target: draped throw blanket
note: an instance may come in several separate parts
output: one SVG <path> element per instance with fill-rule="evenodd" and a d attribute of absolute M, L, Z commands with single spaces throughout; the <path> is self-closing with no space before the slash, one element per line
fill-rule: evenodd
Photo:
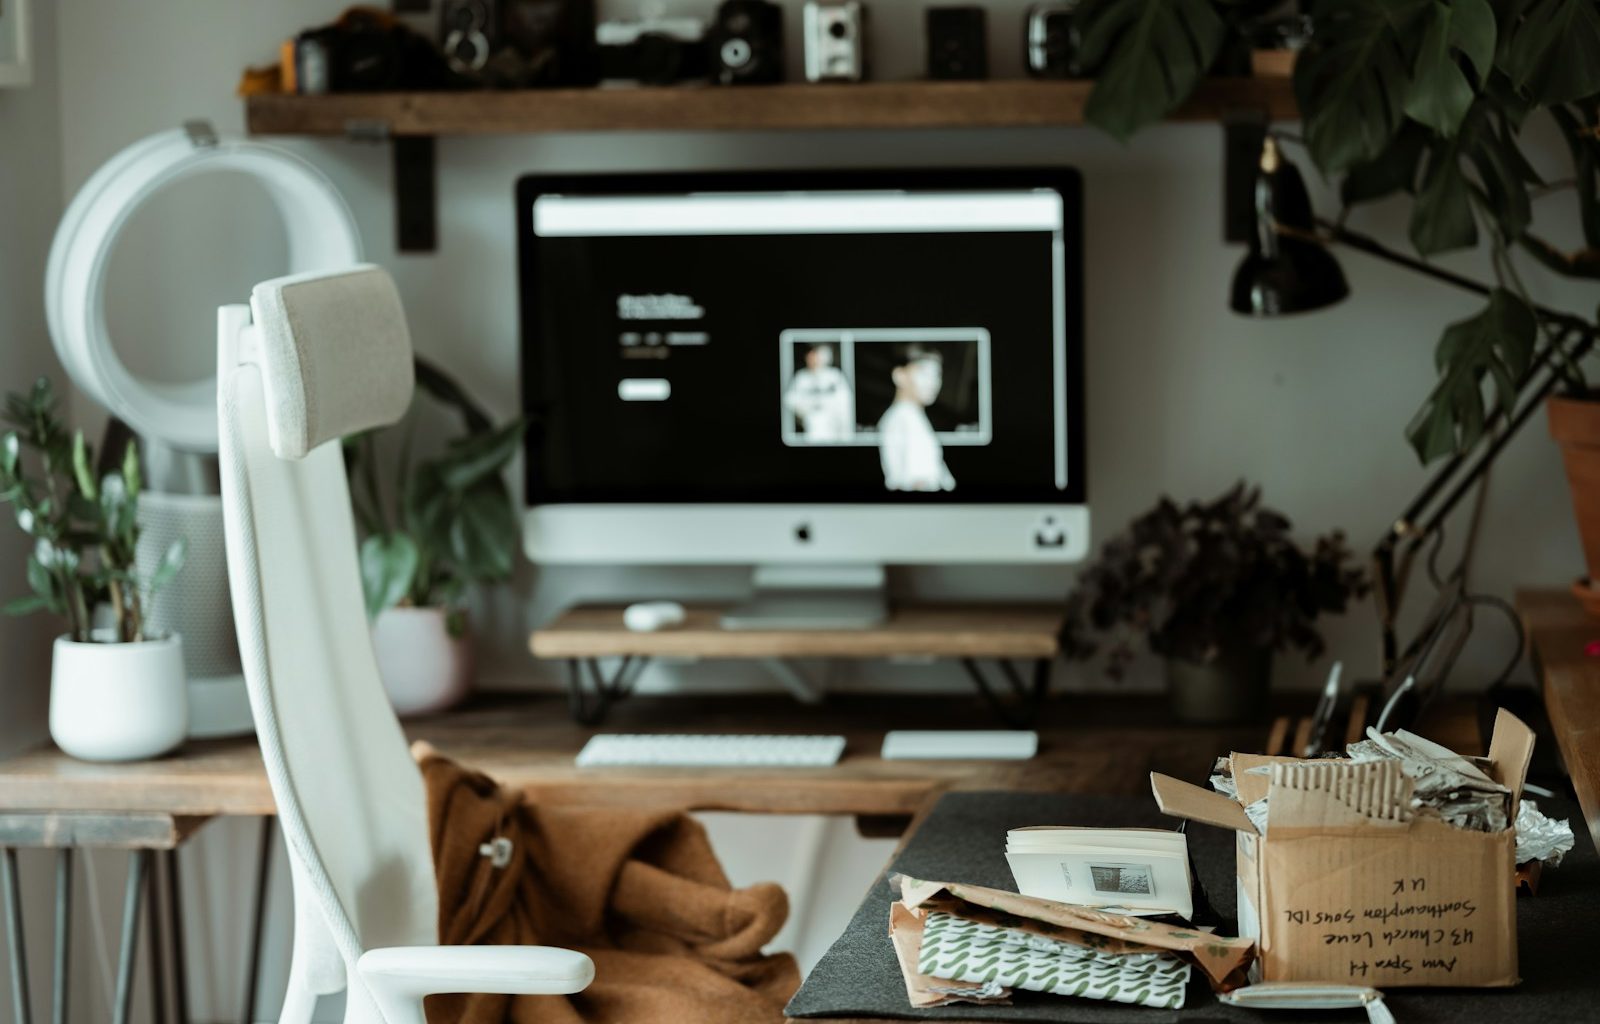
<path fill-rule="evenodd" d="M 800 981 L 793 957 L 761 953 L 788 917 L 784 890 L 771 882 L 735 890 L 727 880 L 701 825 L 683 812 L 596 806 L 542 806 L 480 773 L 461 767 L 420 742 L 413 749 L 426 781 L 432 844 L 439 889 L 439 940 L 445 944 L 537 944 L 581 950 L 594 960 L 597 976 L 586 992 L 571 996 L 450 995 L 429 997 L 426 1008 L 430 1024 L 774 1024 Z"/>

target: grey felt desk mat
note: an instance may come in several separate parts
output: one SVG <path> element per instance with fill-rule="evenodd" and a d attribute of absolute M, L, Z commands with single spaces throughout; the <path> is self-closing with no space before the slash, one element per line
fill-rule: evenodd
<path fill-rule="evenodd" d="M 1541 809 L 1573 822 L 1578 845 L 1558 869 L 1545 871 L 1538 896 L 1518 898 L 1521 987 L 1513 989 L 1396 989 L 1385 996 L 1398 1024 L 1550 1024 L 1600 1021 L 1600 965 L 1594 953 L 1600 934 L 1600 864 L 1577 805 L 1565 800 L 1540 800 Z M 1333 1024 L 1367 1020 L 1364 1011 L 1271 1014 L 1219 1004 L 1196 970 L 1184 1010 L 1174 1011 L 1019 992 L 1012 1007 L 955 1006 L 928 1010 L 911 1009 L 887 933 L 889 907 L 893 899 L 886 875 L 878 880 L 843 934 L 818 963 L 787 1008 L 790 1017 L 872 1017 L 959 1021 L 1070 1021 L 1091 1024 L 1149 1024 L 1245 1021 L 1291 1024 L 1304 1020 Z M 1149 800 L 1005 792 L 975 792 L 944 795 L 890 869 L 926 879 L 1016 889 L 1002 850 L 1007 829 L 1038 824 L 1172 827 Z M 1189 826 L 1191 852 L 1206 899 L 1221 914 L 1231 919 L 1235 902 L 1232 834 L 1205 826 Z"/>

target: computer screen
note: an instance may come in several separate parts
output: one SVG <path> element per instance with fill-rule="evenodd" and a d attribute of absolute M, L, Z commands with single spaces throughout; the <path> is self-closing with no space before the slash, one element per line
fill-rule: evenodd
<path fill-rule="evenodd" d="M 529 176 L 519 182 L 524 405 L 529 417 L 526 495 L 530 506 L 565 503 L 1080 504 L 1084 501 L 1080 189 L 1075 171 L 1051 169 L 565 177 Z"/>

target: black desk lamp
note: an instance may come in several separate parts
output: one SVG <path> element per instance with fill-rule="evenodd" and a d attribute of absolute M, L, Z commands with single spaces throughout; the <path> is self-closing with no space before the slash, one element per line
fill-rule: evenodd
<path fill-rule="evenodd" d="M 1259 138 L 1259 159 L 1249 180 L 1232 165 L 1228 169 L 1230 231 L 1240 225 L 1238 212 L 1246 208 L 1237 194 L 1247 181 L 1253 191 L 1250 249 L 1235 272 L 1230 306 L 1237 312 L 1258 317 L 1313 311 L 1333 305 L 1348 295 L 1348 284 L 1328 245 L 1336 242 L 1389 263 L 1479 295 L 1490 295 L 1490 286 L 1392 250 L 1376 240 L 1314 215 L 1301 174 L 1281 153 L 1277 139 L 1260 124 L 1240 123 L 1229 126 L 1230 165 Z M 1482 442 L 1449 458 L 1394 521 L 1373 551 L 1374 590 L 1382 632 L 1382 666 L 1386 678 L 1413 661 L 1441 629 L 1441 617 L 1451 614 L 1450 602 L 1437 603 L 1417 638 L 1402 650 L 1397 635 L 1398 609 L 1415 557 L 1427 540 L 1440 540 L 1443 522 L 1487 471 L 1506 444 L 1562 380 L 1561 363 L 1585 356 L 1596 344 L 1595 326 L 1571 315 L 1533 305 L 1545 339 L 1516 388 L 1519 400 L 1509 417 L 1497 410 L 1490 415 Z M 1450 580 L 1462 599 L 1504 604 L 1499 599 L 1465 598 L 1459 567 Z M 1510 667 L 1521 657 L 1521 632 L 1518 624 L 1518 652 Z"/>
<path fill-rule="evenodd" d="M 1255 229 L 1250 241 L 1250 250 L 1235 272 L 1232 285 L 1231 309 L 1244 315 L 1273 316 L 1313 311 L 1331 306 L 1348 296 L 1348 286 L 1339 264 L 1314 235 L 1316 222 L 1301 173 L 1291 162 L 1282 159 L 1276 141 L 1268 134 L 1263 141 L 1254 184 Z"/>

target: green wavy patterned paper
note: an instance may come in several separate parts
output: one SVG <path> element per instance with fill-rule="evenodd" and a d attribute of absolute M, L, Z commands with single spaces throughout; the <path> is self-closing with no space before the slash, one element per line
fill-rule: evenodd
<path fill-rule="evenodd" d="M 925 920 L 918 960 L 918 972 L 928 977 L 971 984 L 996 984 L 1025 990 L 1165 1008 L 1182 1008 L 1189 978 L 1190 964 L 1164 952 L 1115 955 L 1017 930 L 1003 928 L 936 911 Z"/>

